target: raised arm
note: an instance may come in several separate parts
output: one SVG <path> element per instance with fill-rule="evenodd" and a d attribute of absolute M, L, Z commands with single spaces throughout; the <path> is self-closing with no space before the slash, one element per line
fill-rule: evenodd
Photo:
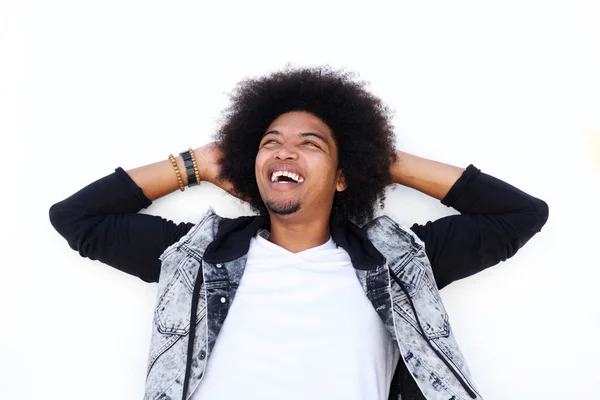
<path fill-rule="evenodd" d="M 149 207 L 154 200 L 179 189 L 173 166 L 169 159 L 126 171 L 119 167 L 112 173 L 88 185 L 69 197 L 53 205 L 49 211 L 50 220 L 54 228 L 65 238 L 72 249 L 78 251 L 81 256 L 100 261 L 148 282 L 157 282 L 160 271 L 160 262 L 158 258 L 167 247 L 181 238 L 193 227 L 193 223 L 183 223 L 177 224 L 161 217 L 137 213 L 142 209 Z M 194 150 L 200 172 L 201 180 L 216 183 L 225 190 L 232 190 L 228 182 L 217 182 L 217 161 L 221 154 L 215 143 Z M 176 159 L 184 184 L 188 184 L 182 157 L 178 155 Z"/>
<path fill-rule="evenodd" d="M 423 225 L 415 224 L 410 228 L 425 242 L 426 252 L 432 266 L 437 284 L 440 289 L 452 282 L 474 274 L 511 257 L 537 233 L 547 221 L 549 210 L 545 202 L 526 193 L 509 184 L 482 172 L 471 164 L 465 169 L 398 151 L 398 160 L 391 168 L 394 183 L 406 185 L 436 198 L 444 204 L 459 211 L 461 215 L 448 216 Z"/>

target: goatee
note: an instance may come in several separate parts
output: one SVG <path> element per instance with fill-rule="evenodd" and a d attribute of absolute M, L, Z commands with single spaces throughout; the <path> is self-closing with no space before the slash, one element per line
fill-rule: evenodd
<path fill-rule="evenodd" d="M 267 209 L 272 213 L 280 215 L 288 215 L 297 212 L 300 208 L 300 202 L 291 200 L 285 201 L 276 202 L 267 200 L 265 204 Z"/>

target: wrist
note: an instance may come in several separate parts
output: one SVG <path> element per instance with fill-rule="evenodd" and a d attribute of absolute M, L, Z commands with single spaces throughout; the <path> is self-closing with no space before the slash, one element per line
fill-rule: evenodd
<path fill-rule="evenodd" d="M 408 169 L 408 161 L 411 155 L 408 153 L 397 150 L 395 151 L 396 159 L 392 164 L 391 168 L 390 168 L 392 183 L 401 184 L 405 185 L 409 176 Z"/>
<path fill-rule="evenodd" d="M 199 173 L 200 181 L 206 181 L 206 169 L 205 162 L 204 158 L 201 153 L 201 148 L 195 148 L 193 151 L 196 161 L 197 166 Z"/>
<path fill-rule="evenodd" d="M 212 142 L 194 150 L 196 157 L 201 180 L 206 181 L 219 186 L 220 162 L 222 155 L 219 146 L 216 142 Z"/>

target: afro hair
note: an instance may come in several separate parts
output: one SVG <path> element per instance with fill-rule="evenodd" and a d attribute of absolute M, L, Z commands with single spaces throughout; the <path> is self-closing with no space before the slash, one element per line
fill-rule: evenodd
<path fill-rule="evenodd" d="M 377 204 L 383 207 L 385 187 L 391 182 L 390 163 L 396 160 L 391 112 L 379 99 L 365 89 L 367 82 L 356 80 L 354 74 L 341 70 L 334 70 L 327 66 L 311 68 L 292 68 L 287 66 L 284 70 L 256 78 L 247 78 L 239 83 L 230 95 L 232 104 L 223 111 L 223 122 L 216 135 L 222 151 L 220 178 L 229 180 L 233 184 L 234 190 L 250 202 L 251 206 L 262 214 L 268 213 L 259 192 L 254 171 L 255 160 L 261 139 L 267 128 L 278 116 L 291 111 L 302 111 L 310 113 L 323 121 L 332 131 L 338 150 L 339 166 L 343 171 L 347 185 L 346 191 L 336 193 L 330 218 L 348 220 L 360 226 L 372 218 Z"/>

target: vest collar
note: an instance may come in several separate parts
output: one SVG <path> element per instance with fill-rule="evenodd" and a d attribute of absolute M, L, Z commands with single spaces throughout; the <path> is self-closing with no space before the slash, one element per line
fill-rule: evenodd
<path fill-rule="evenodd" d="M 257 216 L 246 216 L 233 219 L 223 218 L 220 223 L 216 237 L 207 248 L 204 254 L 205 261 L 212 263 L 222 263 L 234 260 L 248 253 L 251 239 L 261 229 L 270 229 L 270 220 L 268 215 L 261 215 Z M 366 232 L 351 222 L 345 221 L 332 221 L 330 225 L 330 233 L 334 242 L 348 253 L 355 268 L 361 270 L 373 270 L 380 266 L 385 264 L 385 259 L 368 238 Z"/>

